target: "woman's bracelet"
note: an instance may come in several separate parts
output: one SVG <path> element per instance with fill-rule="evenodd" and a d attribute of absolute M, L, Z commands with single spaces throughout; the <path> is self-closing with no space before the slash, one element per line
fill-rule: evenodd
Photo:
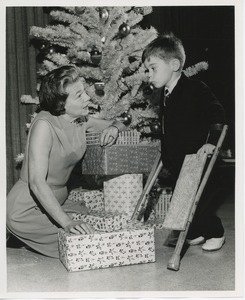
<path fill-rule="evenodd" d="M 117 128 L 119 134 L 120 131 L 118 127 L 116 125 L 112 124 L 111 126 L 110 124 L 110 127 L 114 127 Z"/>

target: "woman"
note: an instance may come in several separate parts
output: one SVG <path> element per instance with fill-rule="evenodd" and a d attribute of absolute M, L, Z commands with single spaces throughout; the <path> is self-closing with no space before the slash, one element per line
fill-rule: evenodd
<path fill-rule="evenodd" d="M 19 180 L 13 187 L 7 197 L 7 229 L 15 236 L 31 248 L 45 255 L 57 258 L 59 257 L 57 236 L 58 228 L 62 228 L 68 232 L 76 234 L 83 234 L 92 233 L 93 229 L 90 225 L 80 221 L 73 221 L 70 216 L 71 212 L 86 213 L 86 208 L 79 203 L 67 200 L 68 194 L 66 184 L 75 165 L 83 156 L 86 150 L 86 131 L 102 131 L 101 138 L 101 146 L 111 146 L 118 136 L 118 132 L 124 129 L 124 125 L 117 121 L 100 120 L 88 116 L 89 97 L 84 90 L 82 79 L 76 67 L 68 65 L 59 68 L 52 71 L 45 76 L 41 85 L 39 95 L 41 112 L 36 116 L 31 125 L 28 136 L 24 159 Z M 73 121 L 83 115 L 85 122 L 78 124 Z"/>

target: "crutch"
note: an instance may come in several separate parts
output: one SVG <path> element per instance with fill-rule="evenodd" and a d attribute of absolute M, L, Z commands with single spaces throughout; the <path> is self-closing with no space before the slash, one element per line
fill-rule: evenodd
<path fill-rule="evenodd" d="M 201 180 L 199 187 L 195 196 L 194 199 L 189 215 L 185 229 L 181 231 L 178 240 L 173 254 L 168 263 L 167 268 L 171 270 L 178 271 L 180 266 L 180 255 L 187 235 L 189 227 L 192 221 L 198 204 L 203 191 L 205 187 L 212 170 L 220 151 L 222 145 L 226 135 L 228 129 L 228 125 L 224 125 L 221 134 L 214 152 L 202 179 Z"/>
<path fill-rule="evenodd" d="M 131 220 L 137 220 L 141 221 L 144 215 L 147 203 L 149 192 L 150 192 L 153 185 L 161 170 L 163 165 L 162 166 L 161 153 L 159 148 L 159 151 L 155 159 L 153 166 L 149 175 L 146 183 L 142 193 L 138 201 L 133 214 L 131 218 Z"/>

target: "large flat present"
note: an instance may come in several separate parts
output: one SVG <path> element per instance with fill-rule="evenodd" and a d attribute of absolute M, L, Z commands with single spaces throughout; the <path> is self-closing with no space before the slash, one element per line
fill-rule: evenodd
<path fill-rule="evenodd" d="M 193 205 L 194 205 L 196 193 L 197 193 L 198 189 L 205 165 L 207 157 L 208 156 L 204 155 L 198 158 L 196 154 L 189 154 L 191 155 L 186 155 L 174 190 L 169 209 L 163 224 L 165 228 L 175 230 L 185 230 L 190 214 Z"/>
<path fill-rule="evenodd" d="M 146 173 L 150 172 L 156 156 L 159 150 L 159 143 L 138 143 L 140 144 L 124 145 L 120 145 L 116 144 L 109 147 L 102 147 L 99 145 L 88 145 L 87 150 L 84 157 L 82 161 L 82 173 L 91 175 L 95 174 L 102 175 L 113 175 L 141 173 Z"/>
<path fill-rule="evenodd" d="M 127 219 L 126 215 L 122 214 L 116 214 L 116 215 L 110 212 L 103 211 L 97 212 L 93 212 L 91 211 L 90 213 L 86 215 L 79 213 L 74 213 L 72 216 L 73 220 L 81 220 L 93 226 L 94 229 L 98 231 L 109 232 L 110 232 L 124 228 L 127 226 Z"/>
<path fill-rule="evenodd" d="M 103 192 L 100 190 L 85 190 L 82 188 L 72 189 L 68 197 L 68 199 L 73 200 L 71 201 L 77 202 L 79 201 L 84 202 L 84 203 L 88 209 L 95 211 L 100 211 L 104 210 L 104 199 Z"/>
<path fill-rule="evenodd" d="M 155 262 L 155 252 L 154 229 L 141 226 L 138 228 L 121 230 L 110 233 L 97 233 L 85 235 L 74 235 L 66 233 L 62 228 L 59 232 L 58 236 L 60 259 L 66 269 L 70 272 L 94 269 L 113 267 L 128 265 L 147 263 L 151 262 Z"/>
<path fill-rule="evenodd" d="M 104 192 L 105 210 L 114 213 L 121 213 L 126 214 L 130 218 L 134 211 L 143 189 L 143 174 L 123 174 L 125 175 L 118 176 L 103 183 L 104 187 Z"/>

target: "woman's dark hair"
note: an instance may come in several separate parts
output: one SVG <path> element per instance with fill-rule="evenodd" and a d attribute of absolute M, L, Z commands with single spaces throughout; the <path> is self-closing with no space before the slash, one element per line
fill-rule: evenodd
<path fill-rule="evenodd" d="M 180 39 L 176 37 L 172 32 L 160 35 L 149 44 L 146 47 L 143 52 L 142 57 L 142 62 L 143 62 L 147 59 L 148 59 L 152 56 L 158 57 L 159 58 L 167 62 L 169 62 L 171 59 L 176 58 L 180 61 L 180 68 L 182 69 L 184 65 L 186 57 L 183 45 Z"/>
<path fill-rule="evenodd" d="M 53 115 L 57 116 L 61 115 L 65 113 L 65 105 L 68 94 L 65 92 L 67 86 L 75 82 L 79 79 L 80 75 L 78 69 L 74 66 L 70 65 L 66 65 L 53 70 L 46 74 L 41 84 L 39 94 L 40 109 L 42 110 L 49 111 Z"/>

